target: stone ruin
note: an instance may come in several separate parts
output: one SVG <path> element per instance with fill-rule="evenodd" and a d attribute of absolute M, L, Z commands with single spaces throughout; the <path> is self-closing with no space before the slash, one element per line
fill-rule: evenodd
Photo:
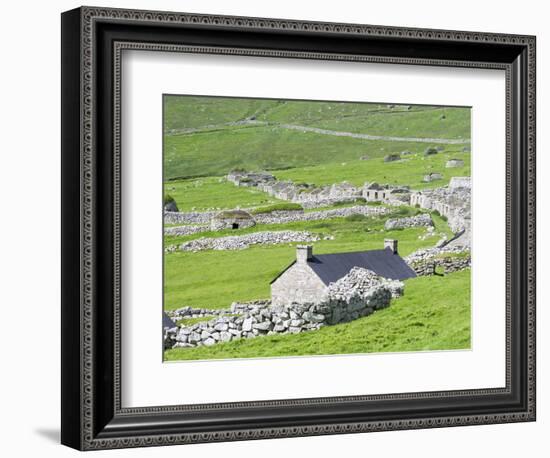
<path fill-rule="evenodd" d="M 453 177 L 448 187 L 437 188 L 429 190 L 418 191 L 411 193 L 410 205 L 429 210 L 435 210 L 447 218 L 451 230 L 456 233 L 463 230 L 469 230 L 471 217 L 470 204 L 471 198 L 470 177 Z"/>
<path fill-rule="evenodd" d="M 368 202 L 381 202 L 393 205 L 408 205 L 410 198 L 410 190 L 408 186 L 392 186 L 387 184 L 381 185 L 375 182 L 371 183 L 366 182 L 362 189 L 362 196 Z"/>
<path fill-rule="evenodd" d="M 227 176 L 228 181 L 233 183 L 238 186 L 251 187 L 256 187 L 260 184 L 262 184 L 276 181 L 276 178 L 272 175 L 266 172 L 248 172 L 244 170 L 236 169 L 230 172 Z"/>
<path fill-rule="evenodd" d="M 210 225 L 211 230 L 216 231 L 226 229 L 241 229 L 251 227 L 253 227 L 256 223 L 251 214 L 243 210 L 236 209 L 234 210 L 229 210 L 221 211 L 211 218 Z"/>

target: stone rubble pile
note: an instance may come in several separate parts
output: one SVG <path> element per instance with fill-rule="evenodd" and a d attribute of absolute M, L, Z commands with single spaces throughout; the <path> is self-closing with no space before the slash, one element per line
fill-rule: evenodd
<path fill-rule="evenodd" d="M 213 315 L 221 315 L 208 321 L 164 330 L 164 348 L 209 346 L 242 338 L 253 338 L 265 335 L 282 334 L 294 334 L 318 329 L 324 326 L 350 321 L 370 314 L 389 305 L 392 298 L 403 294 L 403 283 L 384 279 L 366 269 L 353 268 L 350 273 L 338 281 L 329 285 L 329 293 L 327 299 L 319 304 L 291 304 L 284 306 L 271 306 L 270 301 L 264 300 L 247 303 L 233 303 L 229 311 L 183 308 L 170 313 L 172 318 L 188 317 L 201 312 L 202 316 Z"/>
<path fill-rule="evenodd" d="M 193 252 L 205 250 L 240 250 L 245 249 L 252 245 L 268 245 L 299 242 L 312 242 L 319 241 L 320 237 L 307 231 L 267 231 L 248 234 L 215 238 L 201 238 L 183 243 L 178 247 L 182 251 L 193 251 Z"/>
<path fill-rule="evenodd" d="M 426 213 L 415 215 L 416 216 L 393 219 L 388 219 L 385 224 L 385 229 L 388 230 L 405 228 L 418 227 L 420 226 L 433 227 L 434 225 L 433 221 L 430 215 Z"/>

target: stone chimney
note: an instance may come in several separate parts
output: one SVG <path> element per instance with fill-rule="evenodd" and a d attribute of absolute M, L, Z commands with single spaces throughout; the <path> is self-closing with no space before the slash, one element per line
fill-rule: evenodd
<path fill-rule="evenodd" d="M 309 245 L 297 245 L 296 250 L 296 257 L 297 263 L 307 263 L 307 260 L 312 259 L 313 255 L 312 253 L 313 247 Z"/>
<path fill-rule="evenodd" d="M 398 254 L 398 240 L 392 239 L 385 239 L 384 242 L 384 247 L 385 249 L 388 248 L 392 250 L 393 254 Z"/>

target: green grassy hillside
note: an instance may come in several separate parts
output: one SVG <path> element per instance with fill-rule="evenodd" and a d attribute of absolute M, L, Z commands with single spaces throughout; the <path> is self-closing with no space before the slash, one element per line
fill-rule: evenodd
<path fill-rule="evenodd" d="M 450 149 L 436 155 L 426 156 L 419 154 L 404 156 L 402 160 L 387 163 L 381 158 L 370 159 L 366 161 L 358 160 L 324 164 L 308 167 L 303 167 L 273 172 L 280 181 L 289 179 L 295 182 L 305 182 L 320 185 L 330 184 L 343 181 L 347 181 L 357 186 L 361 186 L 366 182 L 376 182 L 380 184 L 407 185 L 414 189 L 423 189 L 446 186 L 452 176 L 470 176 L 470 154 L 458 152 L 455 147 L 454 152 Z M 422 182 L 423 176 L 433 172 L 442 173 L 442 179 L 427 183 Z M 446 168 L 445 163 L 452 158 L 457 158 L 464 161 L 464 166 L 456 168 Z"/>
<path fill-rule="evenodd" d="M 238 206 L 243 208 L 264 206 L 280 202 L 277 198 L 271 197 L 265 193 L 254 188 L 238 187 L 222 178 L 223 177 L 206 177 L 194 179 L 177 180 L 165 182 L 164 187 L 165 194 L 172 196 L 176 202 L 180 211 L 203 210 L 221 208 L 234 208 Z"/>
<path fill-rule="evenodd" d="M 390 307 L 363 318 L 348 323 L 325 327 L 317 331 L 290 335 L 275 335 L 252 339 L 243 339 L 207 347 L 171 349 L 164 353 L 165 360 L 181 360 L 214 359 L 305 355 L 323 355 L 380 352 L 465 349 L 470 348 L 470 268 L 462 271 L 443 276 L 421 277 L 406 280 L 405 295 L 393 300 Z"/>
<path fill-rule="evenodd" d="M 340 161 L 352 161 L 366 155 L 373 158 L 381 157 L 388 153 L 408 150 L 421 153 L 431 143 L 403 141 L 371 140 L 338 136 L 288 129 L 280 124 L 288 124 L 380 136 L 453 139 L 470 139 L 470 108 L 416 106 L 407 107 L 399 105 L 389 108 L 385 105 L 365 103 L 312 102 L 178 96 L 166 96 L 164 108 L 165 125 L 164 144 L 164 167 L 166 179 L 205 176 L 224 176 L 231 168 L 242 167 L 251 170 L 260 169 L 275 170 L 324 164 Z M 258 122 L 270 124 L 230 125 L 252 117 Z M 188 132 L 189 128 L 197 131 Z"/>

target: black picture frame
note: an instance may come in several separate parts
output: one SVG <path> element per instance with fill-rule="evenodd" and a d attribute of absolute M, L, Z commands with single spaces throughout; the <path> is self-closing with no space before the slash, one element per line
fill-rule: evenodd
<path fill-rule="evenodd" d="M 528 421 L 535 419 L 535 37 L 528 36 L 237 17 L 83 7 L 62 13 L 62 444 L 83 450 L 361 432 Z M 475 68 L 498 68 L 506 71 L 506 149 L 507 153 L 506 186 L 507 203 L 506 230 L 507 383 L 505 388 L 327 398 L 134 408 L 121 408 L 120 357 L 120 141 L 117 130 L 120 122 L 120 52 L 125 49 L 137 49 L 331 60 L 341 60 Z"/>

